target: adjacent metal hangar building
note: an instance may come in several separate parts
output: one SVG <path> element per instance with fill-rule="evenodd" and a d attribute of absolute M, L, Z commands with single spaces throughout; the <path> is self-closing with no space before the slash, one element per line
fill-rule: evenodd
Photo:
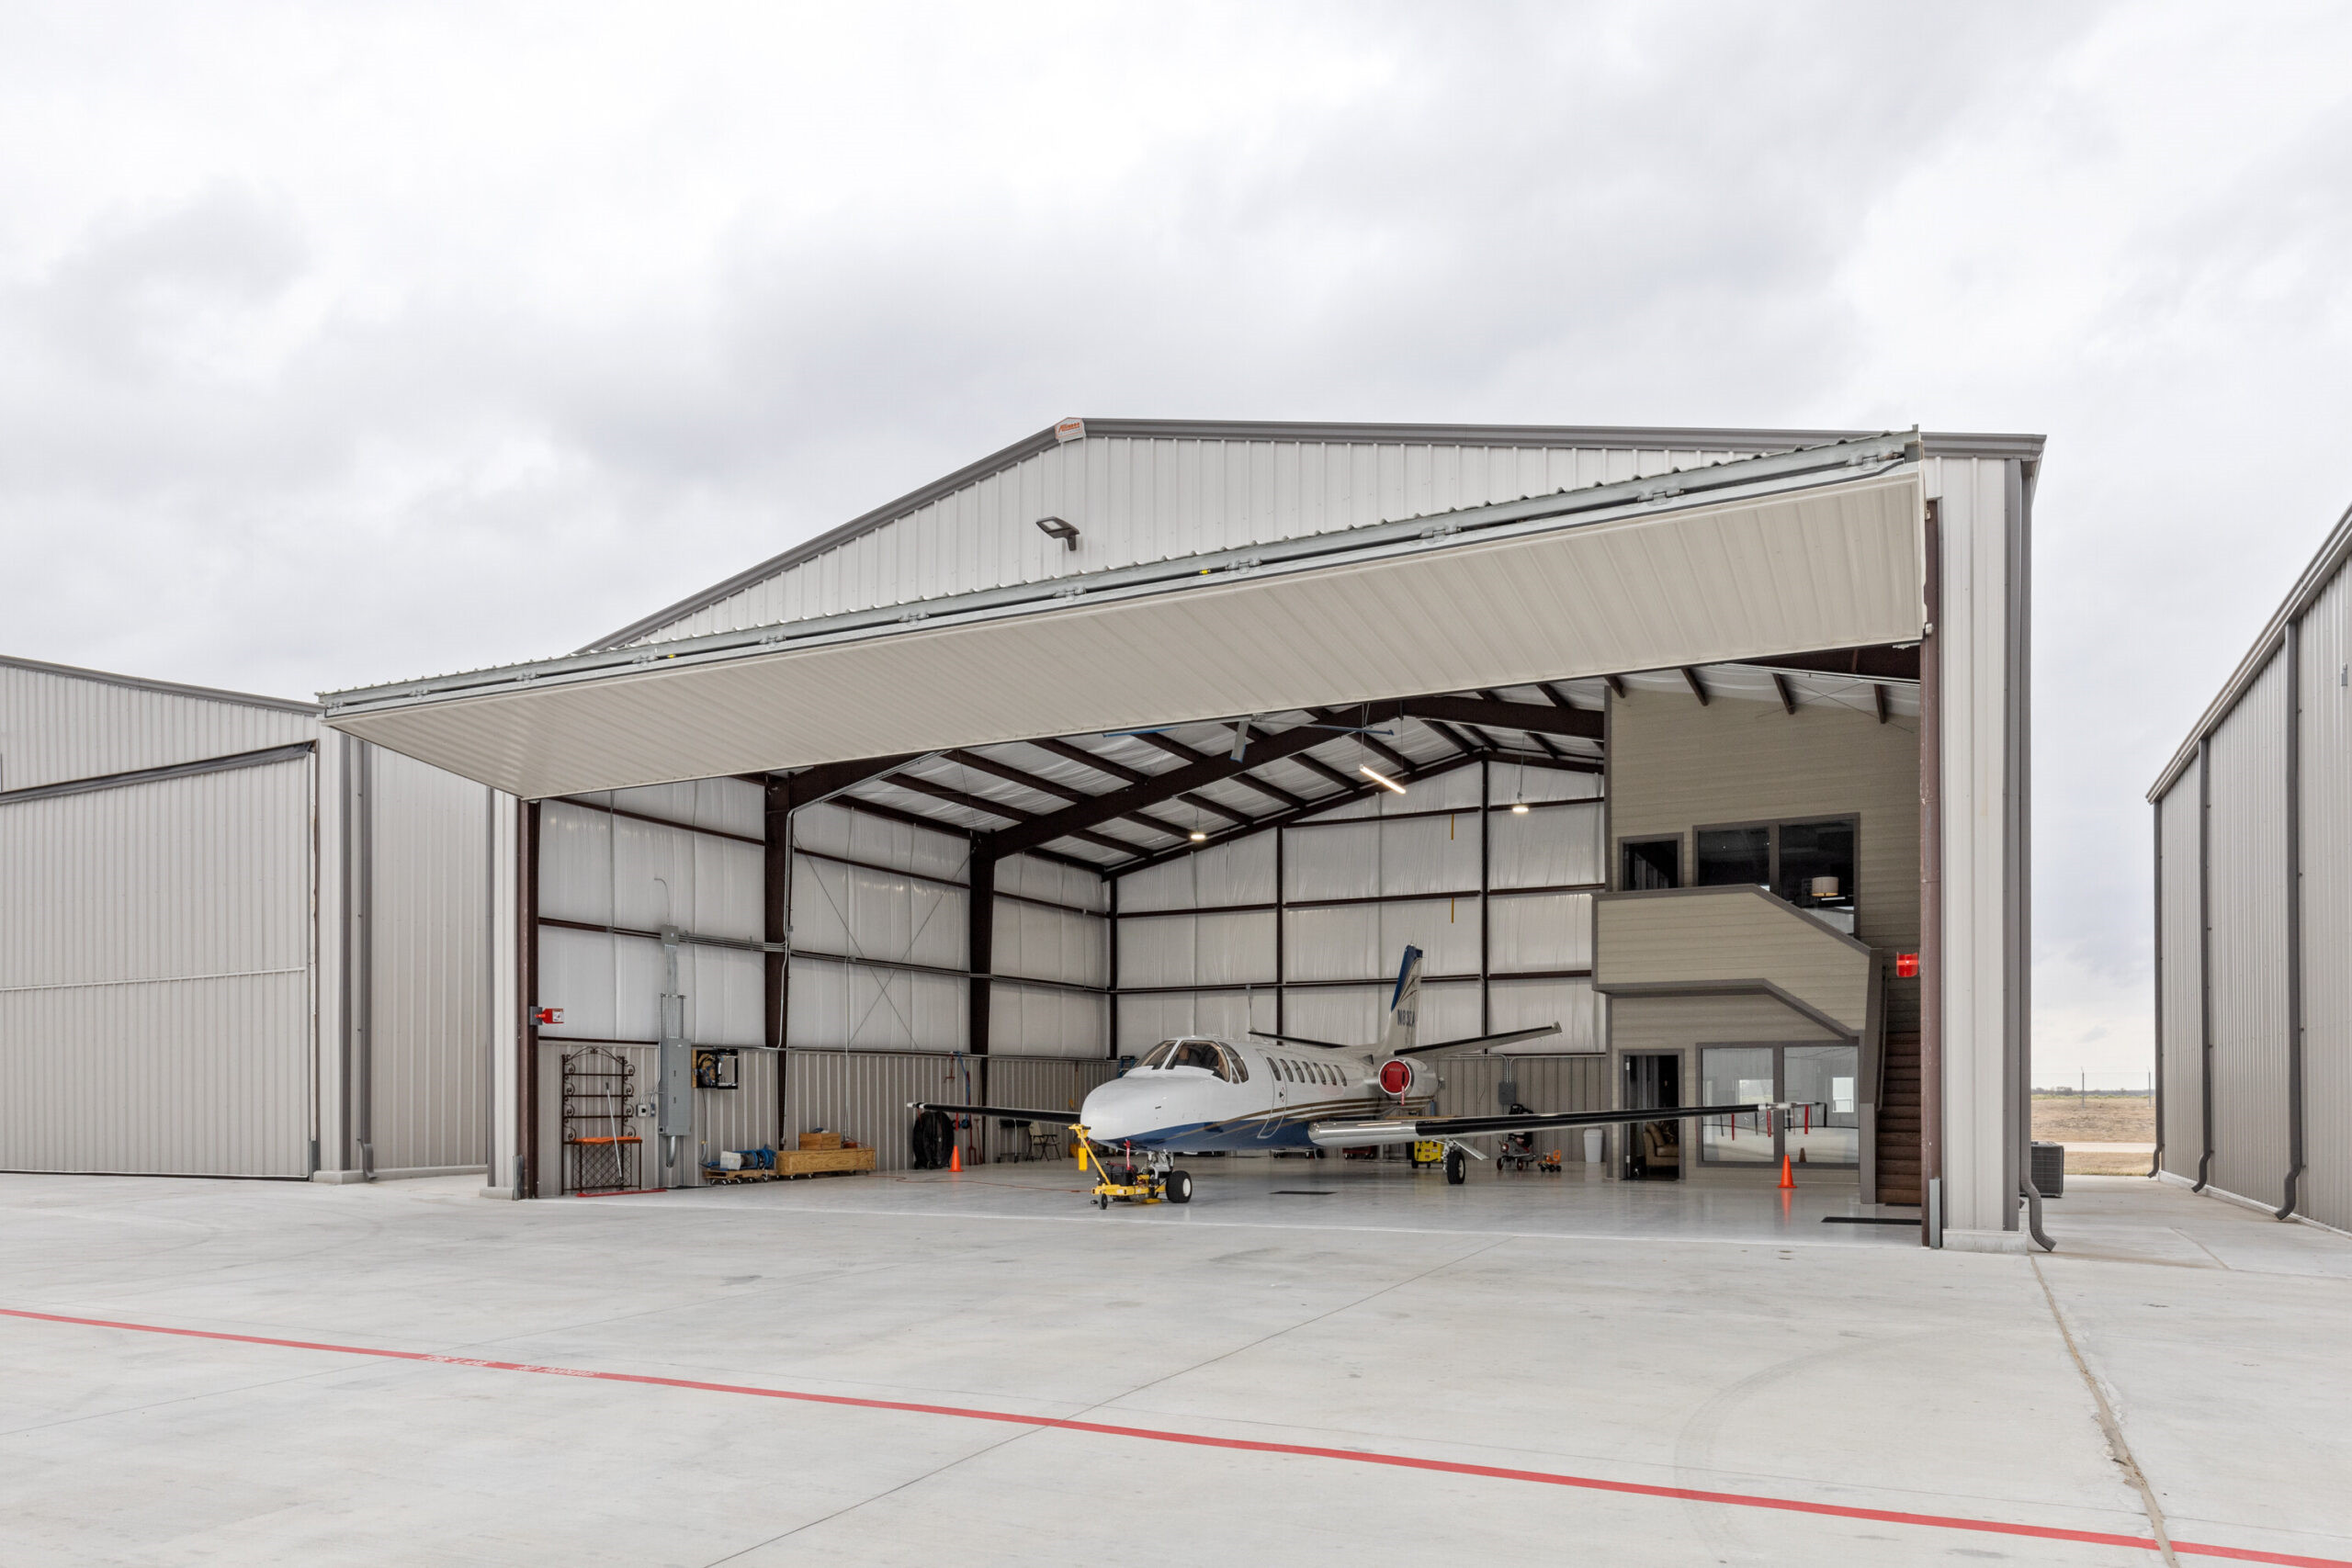
<path fill-rule="evenodd" d="M 2341 1134 L 2352 1107 L 2352 513 L 2346 513 L 2148 794 L 2154 809 L 2158 1171 L 2165 1179 L 2342 1230 L 2352 1230 L 2352 1141 Z"/>
<path fill-rule="evenodd" d="M 1703 1184 L 1770 1180 L 1781 1158 L 1868 1201 L 1920 1203 L 1928 1243 L 2006 1250 L 2028 1246 L 2028 548 L 2039 436 L 1067 420 L 564 658 L 330 694 L 328 728 L 495 790 L 497 1048 L 487 1165 L 514 1195 L 696 1181 L 703 1159 L 826 1126 L 903 1158 L 909 1099 L 1072 1106 L 1124 1054 L 1189 1030 L 1367 1038 L 1402 944 L 1429 953 L 1424 1029 L 1447 1035 L 1557 1020 L 1564 1032 L 1521 1055 L 1448 1064 L 1453 1103 L 1659 1107 L 1770 1095 L 1821 1106 L 1804 1129 L 1656 1122 L 1611 1143 L 1618 1175 Z M 643 1165 L 623 1174 L 608 1163 L 622 1109 Z"/>
<path fill-rule="evenodd" d="M 491 1001 L 494 810 L 488 789 L 322 728 L 318 705 L 0 657 L 0 1170 L 343 1179 L 480 1168 L 484 1164 L 492 1038 L 512 1038 Z"/>

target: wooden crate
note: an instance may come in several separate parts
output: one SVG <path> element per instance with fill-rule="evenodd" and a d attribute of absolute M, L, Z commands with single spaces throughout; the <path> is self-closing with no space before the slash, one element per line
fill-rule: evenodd
<path fill-rule="evenodd" d="M 843 1146 L 843 1135 L 837 1132 L 821 1133 L 802 1133 L 797 1139 L 797 1149 L 802 1152 L 820 1151 L 841 1151 Z"/>
<path fill-rule="evenodd" d="M 876 1151 L 870 1147 L 819 1149 L 803 1148 L 793 1151 L 778 1151 L 775 1176 L 786 1177 L 834 1173 L 871 1172 L 876 1169 Z"/>

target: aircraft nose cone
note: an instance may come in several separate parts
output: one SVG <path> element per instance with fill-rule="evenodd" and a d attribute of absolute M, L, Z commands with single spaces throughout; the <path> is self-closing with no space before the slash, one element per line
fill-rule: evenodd
<path fill-rule="evenodd" d="M 1086 1096 L 1081 1111 L 1088 1133 L 1099 1142 L 1113 1143 L 1148 1130 L 1152 1126 L 1158 1086 L 1132 1077 L 1123 1077 L 1102 1084 Z"/>

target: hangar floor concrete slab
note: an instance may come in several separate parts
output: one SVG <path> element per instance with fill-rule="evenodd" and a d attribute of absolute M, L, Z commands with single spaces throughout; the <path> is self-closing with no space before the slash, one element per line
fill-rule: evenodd
<path fill-rule="evenodd" d="M 1821 1224 L 1852 1205 L 1831 1192 L 1708 1194 L 1571 1177 L 1443 1183 L 1388 1167 L 1206 1162 L 1191 1207 L 1096 1213 L 1066 1164 L 526 1205 L 481 1200 L 470 1179 L 365 1187 L 0 1176 L 0 1563 L 915 1563 L 1058 1561 L 1740 1562 L 2155 1562 L 2151 1508 L 2161 1511 L 2179 1561 L 2350 1562 L 2352 1240 L 2131 1179 L 2075 1179 L 2050 1218 L 2064 1250 L 2045 1258 L 1920 1251 L 1896 1228 Z"/>

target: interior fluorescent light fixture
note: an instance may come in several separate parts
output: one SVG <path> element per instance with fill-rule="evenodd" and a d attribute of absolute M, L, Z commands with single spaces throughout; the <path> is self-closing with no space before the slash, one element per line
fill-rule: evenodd
<path fill-rule="evenodd" d="M 1197 842 L 1204 842 L 1208 836 L 1204 830 L 1194 829 L 1189 835 L 1191 841 Z"/>
<path fill-rule="evenodd" d="M 1525 815 L 1529 813 L 1531 807 L 1522 801 L 1513 803 L 1510 807 L 1511 814 L 1518 815 Z"/>
<path fill-rule="evenodd" d="M 1360 765 L 1359 772 L 1378 784 L 1399 795 L 1408 793 L 1405 785 L 1374 770 L 1367 765 Z"/>

